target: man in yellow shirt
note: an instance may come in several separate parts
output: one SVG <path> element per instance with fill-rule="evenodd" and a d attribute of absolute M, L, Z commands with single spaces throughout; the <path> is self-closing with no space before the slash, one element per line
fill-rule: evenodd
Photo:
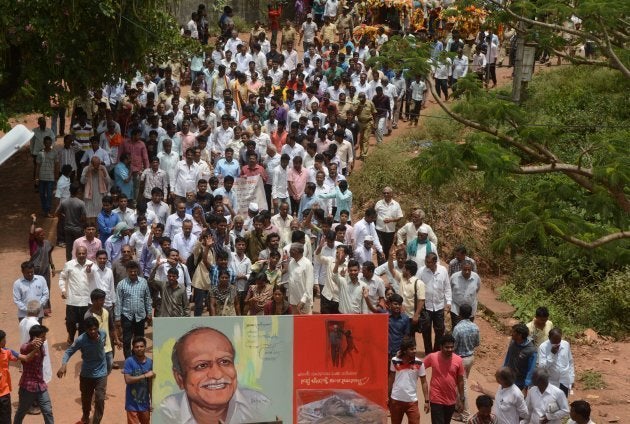
<path fill-rule="evenodd" d="M 527 325 L 529 331 L 530 337 L 532 341 L 537 348 L 544 342 L 548 339 L 549 332 L 553 327 L 553 323 L 549 319 L 549 310 L 544 306 L 537 308 L 534 319 Z"/>

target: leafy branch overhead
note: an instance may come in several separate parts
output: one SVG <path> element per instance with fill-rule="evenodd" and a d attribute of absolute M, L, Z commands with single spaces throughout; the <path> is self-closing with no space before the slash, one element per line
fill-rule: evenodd
<path fill-rule="evenodd" d="M 0 16 L 0 25 L 2 32 L 0 39 L 0 52 L 5 59 L 0 65 L 0 99 L 11 112 L 46 110 L 51 95 L 61 95 L 63 99 L 72 97 L 121 78 L 130 79 L 137 70 L 145 70 L 149 63 L 160 64 L 173 55 L 185 57 L 201 47 L 180 36 L 177 23 L 168 10 L 169 1 L 163 0 L 116 0 L 78 1 L 68 0 L 27 2 L 0 0 L 3 12 Z"/>
<path fill-rule="evenodd" d="M 414 160 L 421 180 L 439 187 L 463 172 L 482 172 L 488 188 L 505 191 L 504 203 L 496 209 L 511 212 L 513 226 L 496 240 L 495 247 L 503 249 L 535 242 L 544 246 L 566 242 L 581 249 L 605 248 L 614 252 L 614 260 L 628 260 L 630 201 L 629 197 L 630 159 L 628 143 L 630 128 L 628 124 L 630 77 L 628 70 L 627 29 L 629 2 L 582 1 L 576 9 L 566 7 L 563 1 L 513 2 L 464 2 L 493 8 L 493 21 L 516 26 L 520 21 L 527 24 L 521 36 L 533 40 L 564 40 L 562 44 L 554 41 L 553 49 L 563 51 L 587 40 L 596 41 L 603 59 L 589 60 L 588 66 L 541 74 L 530 86 L 533 96 L 519 106 L 507 100 L 507 93 L 486 91 L 472 72 L 458 82 L 458 93 L 463 101 L 446 105 L 436 94 L 430 68 L 430 46 L 412 38 L 394 39 L 374 63 L 406 69 L 410 76 L 419 74 L 425 77 L 428 88 L 444 113 L 443 119 L 451 119 L 463 125 L 463 129 L 446 140 L 437 140 Z M 583 29 L 574 31 L 565 26 L 572 13 L 582 13 Z M 520 186 L 527 181 L 527 190 L 516 190 L 514 185 Z M 550 48 L 541 41 L 540 48 Z"/>

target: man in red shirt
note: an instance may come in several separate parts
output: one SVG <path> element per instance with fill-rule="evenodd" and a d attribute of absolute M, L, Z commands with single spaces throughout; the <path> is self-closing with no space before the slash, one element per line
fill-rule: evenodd
<path fill-rule="evenodd" d="M 131 138 L 125 141 L 119 151 L 119 159 L 122 154 L 127 153 L 130 155 L 131 159 L 130 171 L 132 172 L 133 190 L 132 200 L 134 204 L 138 197 L 138 193 L 140 184 L 140 177 L 143 171 L 149 167 L 149 162 L 148 155 L 145 143 L 141 140 L 141 133 L 139 129 L 134 129 L 131 134 Z"/>
<path fill-rule="evenodd" d="M 270 42 L 272 46 L 277 46 L 277 34 L 281 27 L 280 24 L 280 19 L 282 12 L 282 6 L 279 2 L 274 6 L 271 2 L 268 5 L 268 17 L 270 29 L 272 33 Z"/>
<path fill-rule="evenodd" d="M 257 176 L 257 175 L 261 176 L 262 180 L 266 184 L 268 179 L 267 174 L 264 167 L 258 163 L 258 156 L 256 152 L 252 152 L 247 154 L 247 165 L 243 166 L 241 170 L 241 176 L 244 177 Z"/>
<path fill-rule="evenodd" d="M 465 372 L 463 364 L 462 358 L 454 353 L 455 340 L 449 332 L 443 336 L 441 340 L 441 348 L 439 352 L 434 352 L 428 355 L 424 359 L 424 364 L 425 368 L 433 368 L 430 384 L 430 407 L 432 424 L 449 424 L 458 402 L 463 404 L 464 398 L 464 376 Z"/>
<path fill-rule="evenodd" d="M 27 412 L 31 407 L 35 401 L 37 401 L 45 424 L 53 424 L 54 422 L 52 407 L 49 395 L 47 389 L 47 385 L 43 378 L 43 361 L 45 353 L 43 347 L 48 329 L 47 327 L 39 325 L 33 325 L 29 331 L 30 341 L 21 346 L 20 353 L 31 358 L 28 362 L 24 362 L 22 375 L 19 384 L 19 404 L 14 419 L 14 424 L 21 424 Z"/>

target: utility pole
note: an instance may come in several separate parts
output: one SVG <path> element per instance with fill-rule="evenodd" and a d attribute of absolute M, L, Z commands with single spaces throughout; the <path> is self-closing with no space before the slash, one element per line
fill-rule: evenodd
<path fill-rule="evenodd" d="M 537 47 L 537 43 L 531 41 L 527 42 L 525 38 L 526 32 L 526 28 L 524 22 L 519 22 L 517 29 L 517 42 L 515 58 L 513 79 L 512 100 L 519 105 L 526 97 L 526 90 L 528 82 L 532 80 L 535 67 L 535 56 Z"/>
<path fill-rule="evenodd" d="M 516 30 L 517 32 L 517 41 L 514 68 L 513 78 L 512 97 L 512 101 L 518 104 L 521 100 L 522 85 L 524 65 L 525 43 L 525 26 L 523 22 L 519 22 Z"/>

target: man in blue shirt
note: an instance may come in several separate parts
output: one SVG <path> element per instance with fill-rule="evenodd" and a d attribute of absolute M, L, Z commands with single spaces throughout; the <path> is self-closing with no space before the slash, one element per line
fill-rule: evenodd
<path fill-rule="evenodd" d="M 97 221 L 99 238 L 104 247 L 106 240 L 113 234 L 113 230 L 116 225 L 120 220 L 119 215 L 112 212 L 113 206 L 112 196 L 104 196 L 102 199 L 102 208 L 101 212 L 97 215 Z"/>
<path fill-rule="evenodd" d="M 480 344 L 480 331 L 477 325 L 471 321 L 472 315 L 472 307 L 469 303 L 464 303 L 459 306 L 458 312 L 460 320 L 454 326 L 452 333 L 455 340 L 455 353 L 461 357 L 464 365 L 465 373 L 464 382 L 468 379 L 474 360 L 474 351 Z M 470 415 L 468 407 L 468 394 L 464 393 L 465 397 L 464 404 L 464 408 L 461 414 L 462 421 L 467 422 Z"/>
<path fill-rule="evenodd" d="M 215 177 L 222 176 L 224 177 L 231 176 L 235 178 L 239 177 L 241 168 L 238 161 L 233 159 L 234 152 L 233 148 L 229 147 L 225 149 L 225 157 L 218 160 L 214 172 Z"/>
<path fill-rule="evenodd" d="M 103 417 L 107 383 L 107 366 L 105 350 L 106 334 L 103 330 L 99 330 L 99 323 L 97 319 L 93 317 L 88 317 L 84 322 L 86 328 L 86 332 L 80 335 L 66 351 L 62 359 L 62 364 L 57 373 L 58 378 L 62 378 L 66 375 L 67 364 L 74 353 L 80 350 L 82 355 L 82 360 L 80 376 L 80 385 L 82 409 L 81 423 L 90 423 L 89 419 L 91 408 L 92 398 L 95 397 L 95 410 L 92 423 L 99 424 Z"/>
<path fill-rule="evenodd" d="M 537 349 L 529 337 L 529 330 L 526 325 L 522 323 L 517 323 L 512 328 L 512 337 L 504 362 L 503 366 L 509 367 L 515 373 L 515 380 L 514 384 L 520 389 L 526 391 L 532 384 L 532 378 L 537 362 Z"/>
<path fill-rule="evenodd" d="M 143 424 L 150 424 L 150 410 L 151 406 L 150 391 L 151 382 L 155 375 L 153 371 L 153 361 L 145 355 L 146 345 L 146 339 L 143 337 L 136 337 L 133 341 L 132 347 L 133 351 L 133 355 L 126 359 L 123 370 L 126 385 L 125 408 L 129 422 L 135 422 Z"/>

